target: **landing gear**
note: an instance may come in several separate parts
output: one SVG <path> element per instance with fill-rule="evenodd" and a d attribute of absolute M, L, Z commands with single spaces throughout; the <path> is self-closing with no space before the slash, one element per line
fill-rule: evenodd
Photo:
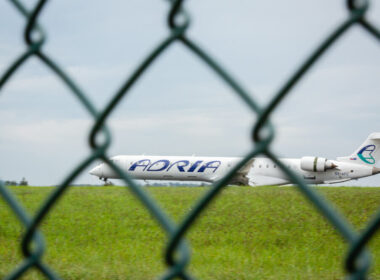
<path fill-rule="evenodd" d="M 102 177 L 98 178 L 103 181 L 104 181 L 104 186 L 113 186 L 113 183 L 110 181 L 108 181 L 108 178 Z"/>

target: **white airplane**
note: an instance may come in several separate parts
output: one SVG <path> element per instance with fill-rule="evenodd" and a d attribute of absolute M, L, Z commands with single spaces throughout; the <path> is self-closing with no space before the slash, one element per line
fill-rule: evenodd
<path fill-rule="evenodd" d="M 225 157 L 170 156 L 140 156 L 120 155 L 112 158 L 110 160 L 135 179 L 150 180 L 198 181 L 209 182 L 211 183 L 219 180 L 242 159 L 241 158 Z M 321 157 L 306 156 L 299 159 L 280 159 L 281 162 L 300 176 L 309 184 L 326 184 L 338 183 L 370 176 L 380 173 L 380 168 L 373 167 L 380 158 L 380 131 L 369 135 L 365 141 L 351 156 L 339 157 L 335 160 L 331 160 Z M 271 160 L 267 158 L 251 158 L 236 174 L 229 184 L 257 186 L 268 185 L 282 185 L 291 183 L 285 173 Z M 116 179 L 120 179 L 119 175 L 114 172 L 107 164 L 102 163 L 91 170 L 89 173 L 105 181 L 110 178 Z"/>

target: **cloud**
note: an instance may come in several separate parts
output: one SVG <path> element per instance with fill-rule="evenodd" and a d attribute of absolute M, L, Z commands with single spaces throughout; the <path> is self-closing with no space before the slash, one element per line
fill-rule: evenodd
<path fill-rule="evenodd" d="M 84 136 L 87 135 L 90 127 L 90 120 L 76 119 L 67 119 L 63 120 L 45 120 L 36 122 L 22 123 L 0 123 L 1 130 L 7 132 L 0 135 L 0 142 L 5 143 L 8 145 L 24 145 L 38 147 L 44 150 L 57 147 L 68 147 L 79 146 L 73 144 L 76 143 L 82 145 L 84 141 Z"/>

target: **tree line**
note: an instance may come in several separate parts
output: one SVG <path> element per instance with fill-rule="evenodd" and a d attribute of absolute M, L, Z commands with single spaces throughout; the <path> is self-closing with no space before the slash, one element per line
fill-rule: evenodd
<path fill-rule="evenodd" d="M 5 183 L 5 185 L 10 186 L 28 186 L 28 181 L 23 177 L 21 181 L 18 183 L 17 181 L 11 180 L 7 180 L 3 183 Z"/>

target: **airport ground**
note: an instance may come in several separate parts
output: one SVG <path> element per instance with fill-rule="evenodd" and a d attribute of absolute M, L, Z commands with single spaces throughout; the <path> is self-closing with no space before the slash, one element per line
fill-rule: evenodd
<path fill-rule="evenodd" d="M 188 270 L 198 279 L 344 279 L 343 263 L 348 247 L 331 225 L 326 222 L 294 187 L 227 187 L 193 226 L 187 236 L 192 252 L 191 260 Z M 41 228 L 46 240 L 47 246 L 44 261 L 48 264 L 64 279 L 156 279 L 165 272 L 163 252 L 166 242 L 165 234 L 137 199 L 122 187 L 72 187 L 62 198 L 43 222 Z M 358 230 L 362 229 L 379 207 L 380 199 L 380 188 L 350 187 L 318 187 L 317 189 L 335 205 Z M 0 279 L 4 277 L 22 261 L 20 250 L 20 242 L 23 229 L 7 205 L 0 198 Z M 209 187 L 148 187 L 147 189 L 174 220 L 179 221 Z M 54 188 L 10 187 L 12 191 L 32 214 Z M 380 234 L 377 234 L 369 244 L 369 249 L 373 257 L 370 279 L 380 279 Z M 32 271 L 27 273 L 23 279 L 44 279 L 39 273 Z"/>

